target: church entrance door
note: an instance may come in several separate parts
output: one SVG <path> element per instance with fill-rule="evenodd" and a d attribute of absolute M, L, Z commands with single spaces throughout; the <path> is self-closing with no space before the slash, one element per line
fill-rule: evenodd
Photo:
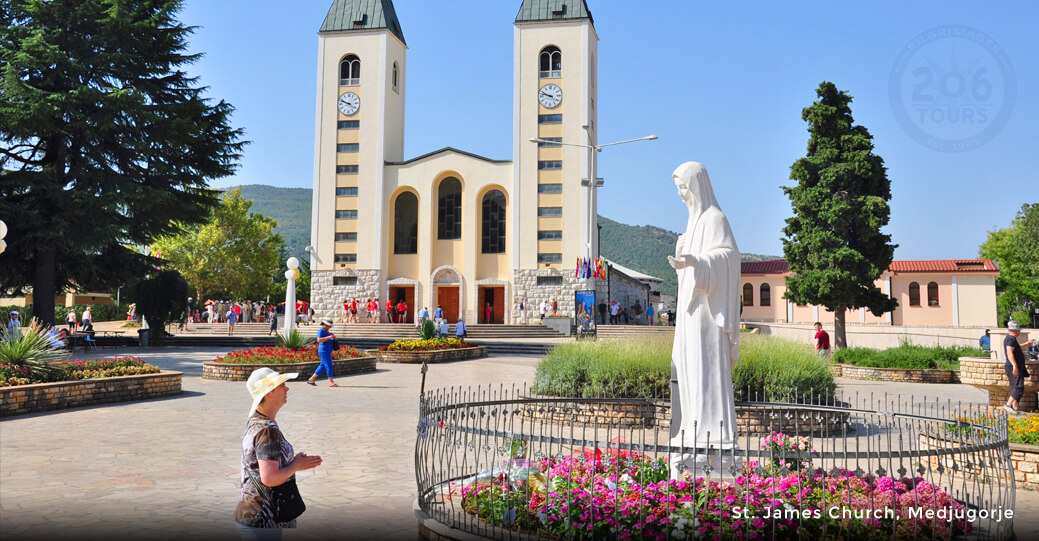
<path fill-rule="evenodd" d="M 500 324 L 504 322 L 505 309 L 504 296 L 504 286 L 482 286 L 479 288 L 478 303 L 478 319 L 480 323 L 491 324 Z M 488 320 L 487 308 L 489 303 L 491 310 L 491 316 Z"/>
<path fill-rule="evenodd" d="M 407 306 L 407 313 L 404 322 L 412 324 L 415 320 L 415 314 L 423 307 L 415 305 L 414 286 L 392 286 L 390 289 L 390 297 L 395 304 L 403 299 Z M 395 323 L 401 320 L 398 319 Z"/>
<path fill-rule="evenodd" d="M 459 312 L 459 286 L 437 286 L 437 297 L 436 304 L 442 307 L 444 316 L 447 321 L 452 324 L 458 322 Z M 431 314 L 435 313 L 435 307 L 430 307 Z"/>

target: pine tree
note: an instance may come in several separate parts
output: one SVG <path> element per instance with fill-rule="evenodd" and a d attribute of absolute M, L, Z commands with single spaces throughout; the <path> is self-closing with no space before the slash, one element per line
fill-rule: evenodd
<path fill-rule="evenodd" d="M 797 160 L 791 167 L 790 179 L 799 182 L 796 186 L 782 188 L 792 203 L 794 215 L 786 220 L 783 243 L 785 258 L 793 275 L 788 278 L 785 298 L 799 304 L 818 304 L 835 313 L 834 347 L 847 347 L 845 320 L 847 310 L 867 307 L 876 317 L 895 309 L 897 302 L 876 288 L 875 282 L 890 265 L 896 247 L 881 230 L 889 221 L 890 184 L 882 158 L 874 154 L 872 137 L 865 127 L 854 125 L 850 107 L 852 97 L 846 92 L 837 90 L 833 83 L 823 81 L 816 91 L 819 99 L 802 111 L 802 119 L 808 122 L 809 139 L 806 156 Z"/>
<path fill-rule="evenodd" d="M 68 287 L 112 287 L 147 270 L 146 260 L 132 246 L 150 244 L 155 236 L 176 233 L 179 224 L 203 221 L 217 200 L 207 181 L 233 174 L 243 145 L 242 131 L 228 125 L 232 107 L 223 101 L 214 104 L 204 97 L 205 89 L 181 69 L 200 57 L 184 53 L 191 30 L 176 19 L 180 0 L 6 0 L 0 3 L 0 212 L 9 226 L 8 249 L 0 263 L 0 287 L 8 293 L 32 288 L 35 314 L 47 323 L 54 323 L 54 297 Z"/>

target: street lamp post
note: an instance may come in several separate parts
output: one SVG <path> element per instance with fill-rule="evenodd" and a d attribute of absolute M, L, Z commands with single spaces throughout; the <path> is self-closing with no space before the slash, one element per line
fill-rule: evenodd
<path fill-rule="evenodd" d="M 594 251 L 592 248 L 592 232 L 596 227 L 596 202 L 595 189 L 604 183 L 596 176 L 597 160 L 597 154 L 605 147 L 646 140 L 657 140 L 656 134 L 643 137 L 598 145 L 592 144 L 580 144 L 549 140 L 533 137 L 528 140 L 533 143 L 546 143 L 556 145 L 581 147 L 589 150 L 590 179 L 582 179 L 582 186 L 588 186 L 587 201 L 587 213 L 586 234 L 584 242 L 588 259 L 595 259 L 598 255 L 598 245 Z M 582 126 L 588 134 L 589 142 L 591 141 L 591 132 L 588 126 Z"/>
<path fill-rule="evenodd" d="M 295 280 L 296 272 L 299 266 L 299 260 L 294 257 L 290 257 L 286 263 L 288 270 L 284 273 L 287 280 L 286 291 L 284 336 L 288 338 L 295 326 L 296 313 L 295 308 Z"/>

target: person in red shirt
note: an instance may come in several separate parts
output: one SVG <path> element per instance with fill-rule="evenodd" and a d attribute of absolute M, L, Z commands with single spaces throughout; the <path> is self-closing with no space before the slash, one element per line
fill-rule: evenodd
<path fill-rule="evenodd" d="M 484 311 L 484 323 L 493 323 L 493 308 L 490 303 L 486 303 Z"/>
<path fill-rule="evenodd" d="M 830 341 L 828 333 L 823 328 L 822 324 L 819 322 L 815 322 L 814 326 L 816 331 L 815 337 L 814 337 L 816 349 L 819 355 L 825 358 L 829 358 L 831 353 Z"/>
<path fill-rule="evenodd" d="M 395 306 L 392 300 L 388 300 L 386 304 L 386 308 L 388 319 L 390 323 L 394 323 L 396 318 L 396 313 Z"/>
<path fill-rule="evenodd" d="M 357 314 L 357 298 L 352 298 L 350 305 L 350 315 L 352 323 L 358 323 Z"/>
<path fill-rule="evenodd" d="M 344 299 L 343 303 L 344 315 L 342 322 L 346 323 L 347 322 L 349 321 L 349 303 L 347 299 Z"/>
<path fill-rule="evenodd" d="M 373 301 L 373 323 L 380 323 L 379 305 L 379 299 L 375 298 Z"/>
<path fill-rule="evenodd" d="M 398 319 L 398 323 L 405 323 L 407 316 L 407 305 L 404 300 L 400 300 L 396 306 L 397 317 Z"/>

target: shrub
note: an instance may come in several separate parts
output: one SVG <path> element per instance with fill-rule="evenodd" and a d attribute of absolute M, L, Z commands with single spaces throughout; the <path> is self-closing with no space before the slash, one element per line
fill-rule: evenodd
<path fill-rule="evenodd" d="M 740 356 L 733 373 L 733 380 L 737 400 L 791 401 L 821 403 L 834 395 L 836 386 L 827 360 L 819 357 L 810 345 L 766 335 L 747 335 L 741 337 Z"/>
<path fill-rule="evenodd" d="M 565 343 L 554 347 L 538 366 L 532 391 L 538 394 L 557 396 L 670 399 L 670 367 L 673 338 L 665 336 L 650 336 L 635 340 L 621 339 Z M 794 399 L 794 394 L 822 398 L 834 395 L 835 384 L 827 361 L 820 358 L 806 345 L 769 336 L 750 335 L 742 337 L 739 360 L 732 376 L 737 399 Z"/>
<path fill-rule="evenodd" d="M 295 351 L 299 351 L 316 344 L 316 339 L 302 334 L 298 329 L 294 328 L 286 337 L 283 333 L 276 333 L 275 345 L 280 348 L 284 348 Z"/>
<path fill-rule="evenodd" d="M 868 348 L 849 348 L 835 351 L 832 358 L 833 362 L 861 366 L 881 368 L 959 370 L 959 357 L 964 356 L 986 357 L 981 349 L 975 347 L 955 346 L 951 347 L 939 346 L 928 347 L 904 343 L 898 347 L 881 350 L 876 350 Z"/>
<path fill-rule="evenodd" d="M 94 322 L 125 320 L 129 304 L 125 303 L 118 305 L 114 304 L 91 304 L 92 315 Z M 88 305 L 76 305 L 72 307 L 55 306 L 55 324 L 64 325 L 69 310 L 76 309 L 77 321 L 81 321 L 83 312 Z M 19 320 L 24 321 L 30 321 L 33 317 L 33 306 L 17 306 L 11 305 L 0 307 L 0 313 L 7 314 L 14 310 L 19 312 Z"/>
<path fill-rule="evenodd" d="M 558 396 L 643 398 L 667 398 L 669 393 L 672 338 L 667 336 L 651 336 L 636 340 L 614 339 L 563 343 L 553 348 L 538 366 L 532 391 L 538 394 Z"/>
<path fill-rule="evenodd" d="M 428 340 L 434 338 L 436 334 L 436 326 L 432 320 L 426 319 L 417 329 L 418 334 L 422 340 Z"/>
<path fill-rule="evenodd" d="M 49 362 L 61 358 L 66 353 L 59 347 L 55 347 L 56 333 L 53 327 L 43 325 L 39 320 L 34 318 L 28 327 L 22 329 L 17 337 L 8 335 L 6 329 L 0 329 L 0 363 L 16 366 L 23 367 L 22 373 L 30 379 L 38 379 L 42 381 L 48 381 L 57 375 L 56 371 Z"/>
<path fill-rule="evenodd" d="M 160 369 L 156 366 L 147 364 L 138 357 L 128 356 L 119 356 L 109 358 L 82 360 L 61 360 L 49 362 L 50 371 L 43 373 L 30 371 L 25 365 L 0 362 L 0 387 L 18 385 L 59 381 L 68 381 L 142 374 L 159 373 Z"/>

